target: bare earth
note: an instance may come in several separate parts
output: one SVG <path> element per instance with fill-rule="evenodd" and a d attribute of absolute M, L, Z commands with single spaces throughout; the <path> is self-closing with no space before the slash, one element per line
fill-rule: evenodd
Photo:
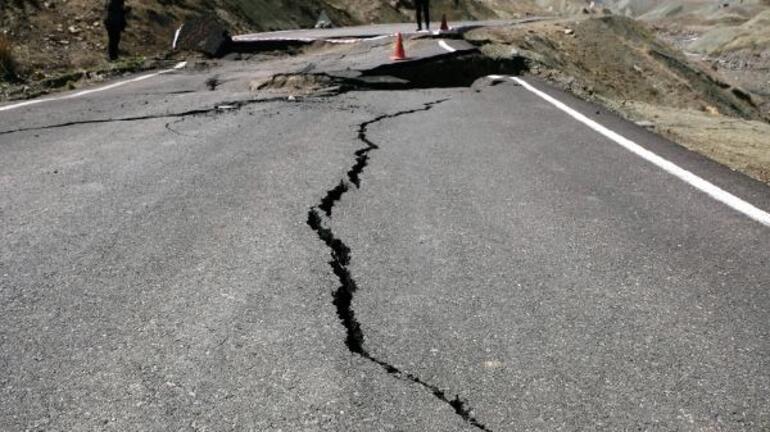
<path fill-rule="evenodd" d="M 550 80 L 579 96 L 605 105 L 627 118 L 654 129 L 659 133 L 693 150 L 766 183 L 770 183 L 770 126 L 767 122 L 768 114 L 761 109 L 762 97 L 750 95 L 707 64 L 690 59 L 677 49 L 658 37 L 651 27 L 641 22 L 618 16 L 599 16 L 538 23 L 502 29 L 479 29 L 467 35 L 468 39 L 483 45 L 482 49 L 489 55 L 499 57 L 522 56 L 527 59 L 532 73 Z"/>
<path fill-rule="evenodd" d="M 639 121 L 652 121 L 657 132 L 690 149 L 707 156 L 733 169 L 770 184 L 770 124 L 762 121 L 753 121 L 724 116 L 714 115 L 695 110 L 671 108 L 630 101 L 624 108 L 624 112 L 629 118 Z"/>
<path fill-rule="evenodd" d="M 510 18 L 528 15 L 577 14 L 560 20 L 496 29 L 480 29 L 465 36 L 468 40 L 480 46 L 485 54 L 495 58 L 526 57 L 531 73 L 549 79 L 579 96 L 608 106 L 622 115 L 647 126 L 681 144 L 766 183 L 770 183 L 770 144 L 767 121 L 770 115 L 770 6 L 767 1 L 723 2 L 719 3 L 691 0 L 680 2 L 640 1 L 604 1 L 614 13 L 636 15 L 638 21 L 597 8 L 588 10 L 584 1 L 531 0 L 512 2 L 501 0 L 433 0 L 435 17 L 445 13 L 451 18 Z M 310 0 L 302 8 L 295 3 L 270 0 L 170 0 L 161 5 L 144 0 L 128 0 L 133 9 L 123 46 L 127 59 L 114 65 L 104 59 L 105 36 L 100 19 L 100 3 L 82 0 L 21 0 L 0 6 L 0 24 L 13 45 L 23 82 L 0 84 L 0 100 L 33 97 L 46 92 L 86 85 L 126 72 L 165 65 L 189 53 L 171 54 L 168 47 L 175 28 L 185 19 L 204 12 L 215 15 L 237 32 L 313 26 L 317 11 L 323 7 L 338 25 L 410 20 L 413 12 L 409 1 L 361 0 Z"/>

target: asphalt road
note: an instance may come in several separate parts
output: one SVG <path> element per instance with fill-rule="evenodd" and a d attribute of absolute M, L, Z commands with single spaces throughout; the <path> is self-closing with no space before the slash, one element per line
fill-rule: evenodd
<path fill-rule="evenodd" d="M 240 60 L 197 65 L 109 90 L 0 112 L 0 431 L 227 431 L 440 431 L 601 430 L 760 431 L 770 429 L 770 229 L 715 200 L 606 139 L 515 83 L 483 80 L 470 88 L 351 92 L 335 96 L 285 98 L 248 92 L 252 78 L 313 65 L 321 70 L 363 63 L 355 48 L 344 56 L 332 49 L 308 58 Z M 770 189 L 530 78 L 531 83 L 620 134 L 764 210 L 770 209 Z M 214 76 L 219 84 L 211 91 L 206 83 Z"/>

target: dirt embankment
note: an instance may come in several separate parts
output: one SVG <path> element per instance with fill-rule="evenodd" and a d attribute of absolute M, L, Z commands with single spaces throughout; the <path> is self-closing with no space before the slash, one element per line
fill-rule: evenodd
<path fill-rule="evenodd" d="M 4 82 L 0 81 L 0 99 L 32 97 L 51 90 L 72 87 L 81 81 L 96 81 L 112 75 L 154 67 L 165 60 L 169 60 L 169 50 L 176 23 L 207 9 L 194 6 L 183 0 L 139 1 L 126 1 L 132 9 L 129 18 L 129 26 L 120 45 L 123 57 L 119 62 L 109 63 L 106 58 L 106 34 L 103 23 L 102 1 L 86 0 L 16 0 L 0 7 L 0 27 L 6 38 L 12 44 L 13 56 L 17 65 L 17 77 Z"/>
<path fill-rule="evenodd" d="M 103 0 L 0 0 L 0 30 L 13 49 L 16 77 L 0 76 L 0 99 L 32 97 L 56 88 L 77 86 L 84 80 L 98 80 L 117 73 L 158 66 L 166 60 L 174 60 L 170 50 L 174 32 L 182 22 L 199 15 L 214 15 L 234 33 L 253 32 L 313 27 L 322 10 L 339 26 L 373 23 L 411 21 L 414 13 L 411 0 L 304 0 L 300 1 L 270 0 L 125 0 L 132 9 L 121 45 L 124 61 L 114 64 L 106 61 L 106 35 L 102 22 Z M 451 20 L 505 18 L 535 14 L 540 10 L 532 0 L 511 1 L 503 0 L 432 0 L 433 19 L 438 21 L 443 13 Z"/>
<path fill-rule="evenodd" d="M 604 2 L 605 6 L 642 8 L 652 25 L 615 15 L 603 15 L 603 7 L 590 8 L 585 0 L 432 0 L 435 20 L 446 12 L 450 19 L 511 18 L 555 12 L 578 12 L 580 17 L 504 28 L 480 29 L 465 35 L 490 57 L 507 60 L 525 58 L 531 72 L 552 80 L 581 97 L 596 101 L 687 146 L 770 184 L 770 123 L 770 73 L 770 34 L 770 12 L 762 13 L 768 6 L 755 1 L 734 7 L 696 6 L 697 0 L 669 4 L 652 0 Z M 26 82 L 51 82 L 50 87 L 65 85 L 71 80 L 98 79 L 109 74 L 143 67 L 170 59 L 169 50 L 173 32 L 182 21 L 201 14 L 214 14 L 236 32 L 311 27 L 322 9 L 339 25 L 411 20 L 413 11 L 409 0 L 312 0 L 297 2 L 278 0 L 126 0 L 133 10 L 122 46 L 128 59 L 113 65 L 104 60 L 105 35 L 101 22 L 101 2 L 86 0 L 17 0 L 0 5 L 0 22 L 5 38 L 12 43 L 21 83 L 15 83 L 16 90 Z M 0 81 L 0 99 L 7 96 L 7 86 Z M 18 98 L 35 94 L 28 91 L 13 95 Z M 295 85 L 289 78 L 282 85 Z"/>
<path fill-rule="evenodd" d="M 175 29 L 184 21 L 198 15 L 215 15 L 235 33 L 265 31 L 313 27 L 321 11 L 325 11 L 335 24 L 339 26 L 373 23 L 411 21 L 413 15 L 412 2 L 403 0 L 305 0 L 301 1 L 269 0 L 127 0 L 126 5 L 133 8 L 121 47 L 128 56 L 156 56 L 165 54 L 169 49 Z M 0 29 L 14 45 L 16 57 L 25 74 L 47 73 L 62 69 L 85 68 L 92 67 L 103 62 L 106 35 L 101 21 L 103 2 L 91 0 L 13 0 L 0 3 Z M 503 0 L 433 0 L 434 19 L 438 20 L 443 13 L 451 19 L 476 19 L 507 18 L 539 11 L 532 1 L 510 2 Z"/>
<path fill-rule="evenodd" d="M 770 182 L 770 141 L 763 137 L 770 136 L 770 125 L 757 104 L 757 97 L 730 83 L 707 65 L 692 61 L 677 49 L 658 39 L 652 28 L 645 24 L 625 17 L 609 16 L 536 23 L 523 26 L 494 29 L 478 29 L 465 37 L 482 46 L 482 50 L 490 56 L 501 58 L 520 56 L 526 57 L 532 73 L 545 77 L 583 98 L 596 101 L 639 123 L 652 128 L 685 146 L 766 182 Z"/>

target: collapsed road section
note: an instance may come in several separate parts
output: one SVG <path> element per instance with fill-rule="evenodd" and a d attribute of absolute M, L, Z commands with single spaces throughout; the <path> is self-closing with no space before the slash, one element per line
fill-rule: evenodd
<path fill-rule="evenodd" d="M 402 90 L 418 88 L 457 87 L 467 87 L 480 78 L 493 74 L 519 75 L 528 69 L 524 57 L 490 58 L 480 51 L 477 47 L 465 41 L 424 38 L 406 39 L 400 48 L 405 49 L 404 59 L 396 61 L 392 60 L 394 40 L 390 39 L 342 46 L 332 46 L 320 43 L 304 51 L 300 61 L 297 57 L 288 68 L 283 68 L 280 73 L 263 77 L 252 82 L 251 87 L 253 91 L 272 91 L 284 89 L 297 92 L 303 90 L 301 83 L 315 83 L 315 89 L 335 87 L 343 90 Z"/>
<path fill-rule="evenodd" d="M 436 88 L 469 87 L 478 80 L 493 75 L 518 76 L 528 69 L 523 59 L 498 60 L 489 58 L 477 52 L 451 53 L 398 64 L 387 64 L 359 71 L 323 71 L 288 73 L 280 73 L 252 83 L 252 90 L 272 95 L 288 92 L 294 94 L 327 96 L 355 90 L 402 90 Z"/>
<path fill-rule="evenodd" d="M 467 403 L 456 394 L 453 398 L 438 386 L 425 381 L 415 374 L 404 371 L 370 353 L 365 346 L 365 336 L 352 305 L 354 297 L 359 288 L 348 267 L 351 259 L 351 250 L 343 241 L 335 236 L 328 224 L 324 224 L 322 213 L 328 218 L 332 218 L 332 209 L 345 193 L 351 191 L 353 186 L 358 189 L 362 186 L 360 177 L 369 161 L 369 153 L 380 148 L 367 137 L 368 126 L 385 120 L 429 110 L 436 105 L 447 101 L 444 99 L 424 104 L 423 107 L 380 116 L 359 125 L 358 138 L 365 146 L 355 152 L 355 162 L 347 173 L 347 179 L 342 179 L 338 185 L 328 191 L 318 204 L 309 209 L 307 223 L 330 250 L 331 259 L 328 263 L 341 284 L 332 294 L 333 302 L 338 316 L 346 331 L 345 345 L 350 352 L 378 365 L 388 374 L 398 379 L 418 385 L 427 390 L 436 398 L 447 405 L 467 423 L 479 430 L 490 432 L 492 431 L 476 418 Z"/>

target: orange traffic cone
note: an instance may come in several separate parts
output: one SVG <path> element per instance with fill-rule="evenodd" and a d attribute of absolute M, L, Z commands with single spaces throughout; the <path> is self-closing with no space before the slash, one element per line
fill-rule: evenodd
<path fill-rule="evenodd" d="M 446 15 L 447 14 L 443 14 L 440 28 L 440 31 L 449 31 L 449 28 Z"/>
<path fill-rule="evenodd" d="M 393 55 L 391 56 L 391 60 L 395 60 L 398 61 L 407 59 L 403 43 L 402 34 L 397 32 L 395 46 Z"/>

